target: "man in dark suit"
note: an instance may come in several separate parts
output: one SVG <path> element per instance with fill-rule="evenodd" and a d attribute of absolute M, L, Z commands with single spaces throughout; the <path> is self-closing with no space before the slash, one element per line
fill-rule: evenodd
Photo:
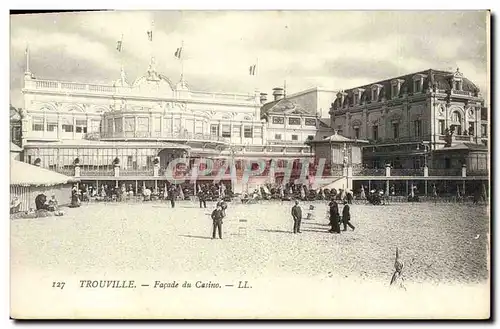
<path fill-rule="evenodd" d="M 218 207 L 212 212 L 211 217 L 213 221 L 213 228 L 212 239 L 216 239 L 216 230 L 218 230 L 219 238 L 222 239 L 222 227 L 223 221 L 222 223 L 223 218 L 223 214 L 222 209 L 220 206 L 216 206 Z"/>
<path fill-rule="evenodd" d="M 176 186 L 172 185 L 169 192 L 169 197 L 172 209 L 173 208 L 175 208 L 175 201 L 177 196 L 177 192 L 175 187 Z"/>
<path fill-rule="evenodd" d="M 340 220 L 338 205 L 336 201 L 332 199 L 330 203 L 329 204 L 329 218 L 331 229 L 328 231 L 331 233 L 340 233 L 340 229 L 339 218 Z"/>
<path fill-rule="evenodd" d="M 300 206 L 299 205 L 299 201 L 295 201 L 295 205 L 292 208 L 291 214 L 294 221 L 293 233 L 295 234 L 298 233 L 303 233 L 300 231 L 300 227 L 302 218 L 302 211 Z"/>
<path fill-rule="evenodd" d="M 342 217 L 342 222 L 344 227 L 343 231 L 347 231 L 347 226 L 349 226 L 353 231 L 355 228 L 350 222 L 350 208 L 349 204 L 345 201 L 344 200 L 344 205 Z"/>
<path fill-rule="evenodd" d="M 206 199 L 207 195 L 206 194 L 206 190 L 200 190 L 198 193 L 199 202 L 200 204 L 200 208 L 206 208 Z"/>

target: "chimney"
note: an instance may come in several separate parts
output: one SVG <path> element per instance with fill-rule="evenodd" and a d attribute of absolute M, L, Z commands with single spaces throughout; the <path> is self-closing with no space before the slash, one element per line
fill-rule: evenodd
<path fill-rule="evenodd" d="M 260 93 L 260 100 L 261 104 L 265 104 L 267 101 L 267 93 Z"/>
<path fill-rule="evenodd" d="M 284 96 L 284 89 L 280 87 L 276 87 L 278 88 L 273 88 L 273 92 L 274 100 L 276 101 L 282 99 Z"/>

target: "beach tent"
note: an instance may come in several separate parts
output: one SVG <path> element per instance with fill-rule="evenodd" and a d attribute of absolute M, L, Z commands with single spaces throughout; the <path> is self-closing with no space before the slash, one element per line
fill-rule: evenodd
<path fill-rule="evenodd" d="M 26 163 L 11 159 L 10 162 L 10 186 L 11 200 L 16 196 L 20 202 L 20 211 L 25 211 L 31 208 L 35 209 L 35 198 L 38 194 L 42 193 L 46 195 L 48 200 L 53 195 L 55 195 L 60 205 L 68 205 L 71 201 L 71 193 L 72 183 L 79 181 L 72 177 L 66 176 L 50 170 L 31 165 Z"/>

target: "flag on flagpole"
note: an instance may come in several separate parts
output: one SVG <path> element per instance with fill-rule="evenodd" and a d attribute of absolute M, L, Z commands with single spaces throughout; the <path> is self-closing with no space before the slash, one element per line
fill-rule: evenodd
<path fill-rule="evenodd" d="M 249 74 L 251 75 L 255 75 L 256 73 L 256 66 L 257 66 L 255 63 L 253 66 L 252 64 L 249 68 Z"/>
<path fill-rule="evenodd" d="M 174 55 L 177 59 L 181 59 L 183 47 L 182 46 L 178 48 L 177 49 L 174 54 Z"/>
<path fill-rule="evenodd" d="M 117 48 L 116 48 L 118 52 L 121 52 L 122 50 L 123 38 L 123 34 L 122 34 L 121 38 L 118 42 L 117 40 Z"/>

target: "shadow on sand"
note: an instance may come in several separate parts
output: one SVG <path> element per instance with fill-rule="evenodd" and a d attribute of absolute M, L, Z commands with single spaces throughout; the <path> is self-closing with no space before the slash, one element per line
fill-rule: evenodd
<path fill-rule="evenodd" d="M 203 236 L 187 235 L 180 235 L 178 236 L 191 238 L 206 239 L 210 239 L 212 238 L 207 236 Z"/>
<path fill-rule="evenodd" d="M 259 229 L 256 231 L 266 232 L 277 233 L 281 233 L 292 234 L 292 232 L 290 231 L 277 230 L 265 229 Z"/>

